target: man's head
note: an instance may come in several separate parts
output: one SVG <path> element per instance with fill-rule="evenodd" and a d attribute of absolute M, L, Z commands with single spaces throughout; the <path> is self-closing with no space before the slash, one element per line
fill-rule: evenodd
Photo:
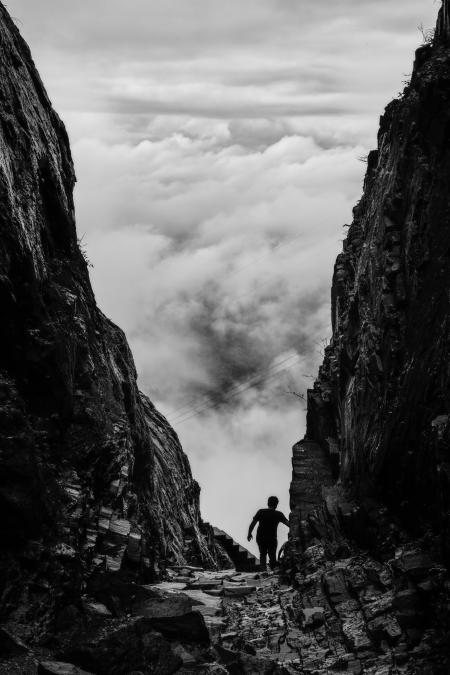
<path fill-rule="evenodd" d="M 269 508 L 276 509 L 277 506 L 279 502 L 278 498 L 275 496 L 270 496 L 267 503 Z"/>

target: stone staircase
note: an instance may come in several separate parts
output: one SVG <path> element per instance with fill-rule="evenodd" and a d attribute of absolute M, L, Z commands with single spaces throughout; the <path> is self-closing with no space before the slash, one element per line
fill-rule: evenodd
<path fill-rule="evenodd" d="M 259 569 L 260 563 L 258 559 L 245 548 L 240 545 L 236 542 L 225 532 L 216 527 L 213 527 L 214 535 L 215 540 L 222 546 L 233 562 L 237 571 L 244 572 L 251 572 Z"/>

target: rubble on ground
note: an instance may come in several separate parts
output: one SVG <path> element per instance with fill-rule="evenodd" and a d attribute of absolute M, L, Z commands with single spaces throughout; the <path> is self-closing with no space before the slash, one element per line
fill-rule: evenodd
<path fill-rule="evenodd" d="M 89 596 L 83 600 L 83 612 L 71 631 L 62 631 L 59 640 L 45 649 L 30 652 L 8 632 L 2 641 L 10 656 L 0 661 L 0 673 L 67 675 L 127 675 L 141 673 L 205 673 L 293 675 L 336 675 L 340 673 L 376 675 L 443 675 L 448 672 L 445 659 L 448 636 L 444 625 L 439 626 L 440 609 L 450 590 L 441 569 L 430 560 L 428 553 L 410 545 L 393 559 L 383 563 L 354 547 L 351 555 L 344 558 L 329 558 L 321 544 L 314 543 L 303 551 L 294 586 L 281 574 L 264 572 L 238 573 L 233 569 L 213 572 L 197 568 L 169 569 L 167 581 L 148 585 L 129 584 L 110 572 L 107 583 L 92 582 Z M 13 670 L 14 665 L 22 663 L 23 670 Z"/>

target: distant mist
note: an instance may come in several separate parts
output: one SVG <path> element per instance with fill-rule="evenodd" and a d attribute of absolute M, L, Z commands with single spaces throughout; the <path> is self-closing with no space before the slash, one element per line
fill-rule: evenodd
<path fill-rule="evenodd" d="M 93 0 L 89 3 L 13 0 L 7 4 L 31 48 L 54 105 L 68 126 L 78 179 L 76 194 L 78 230 L 93 266 L 91 275 L 100 307 L 127 332 L 138 368 L 140 385 L 173 424 L 188 454 L 201 487 L 203 515 L 244 543 L 248 522 L 270 493 L 279 494 L 281 508 L 287 512 L 291 446 L 304 433 L 303 395 L 310 386 L 329 333 L 329 292 L 334 258 L 360 192 L 365 166 L 361 160 L 374 145 L 379 114 L 411 70 L 411 50 L 420 43 L 419 24 L 433 25 L 436 11 L 433 0 L 416 0 L 407 4 L 376 0 L 329 3 L 259 0 L 219 2 L 215 0 L 129 0 Z"/>

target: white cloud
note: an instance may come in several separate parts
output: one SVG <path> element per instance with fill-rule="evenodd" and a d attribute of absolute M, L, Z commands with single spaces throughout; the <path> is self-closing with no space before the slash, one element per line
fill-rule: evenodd
<path fill-rule="evenodd" d="M 418 24 L 433 26 L 437 8 L 434 0 L 409 2 L 405 11 L 405 3 L 371 0 L 361 3 L 353 0 L 323 5 L 312 0 L 246 0 L 230 0 L 225 4 L 216 0 L 131 0 L 125 5 L 117 0 L 94 0 L 90 3 L 46 0 L 10 0 L 8 5 L 28 40 L 59 112 L 83 115 L 88 111 L 102 113 L 116 111 L 126 116 L 177 115 L 229 118 L 280 116 L 371 114 L 380 109 L 387 98 L 397 93 L 404 73 L 410 72 L 413 52 L 419 41 Z"/>
<path fill-rule="evenodd" d="M 319 360 L 317 341 L 328 335 L 328 302 L 331 271 L 343 225 L 360 190 L 362 166 L 356 159 L 362 148 L 340 147 L 320 148 L 311 137 L 284 136 L 261 149 L 235 144 L 223 146 L 224 130 L 220 140 L 179 134 L 134 145 L 112 145 L 98 141 L 80 141 L 73 146 L 80 179 L 77 187 L 78 225 L 85 238 L 94 266 L 92 277 L 99 302 L 108 315 L 125 329 L 135 355 L 141 386 L 175 425 L 201 484 L 205 516 L 241 537 L 257 500 L 264 504 L 269 493 L 279 492 L 287 511 L 287 491 L 290 478 L 290 447 L 304 431 L 302 401 L 285 391 L 305 392 Z M 228 486 L 221 478 L 231 473 L 236 477 Z M 224 508 L 227 493 L 230 505 Z"/>

